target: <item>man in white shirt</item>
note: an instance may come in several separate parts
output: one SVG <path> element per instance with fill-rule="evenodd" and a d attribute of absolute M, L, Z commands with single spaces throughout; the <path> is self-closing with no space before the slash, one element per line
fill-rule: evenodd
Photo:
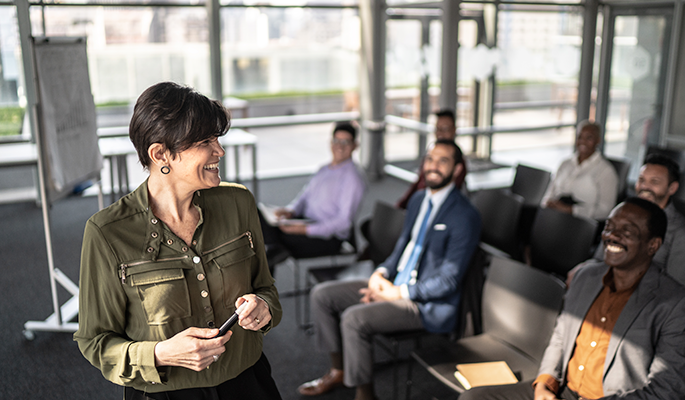
<path fill-rule="evenodd" d="M 617 201 L 618 176 L 613 166 L 596 150 L 601 140 L 600 128 L 597 124 L 584 121 L 579 124 L 575 147 L 576 151 L 573 156 L 563 161 L 548 188 L 542 202 L 545 207 L 550 208 L 576 216 L 600 220 L 605 219 Z"/>

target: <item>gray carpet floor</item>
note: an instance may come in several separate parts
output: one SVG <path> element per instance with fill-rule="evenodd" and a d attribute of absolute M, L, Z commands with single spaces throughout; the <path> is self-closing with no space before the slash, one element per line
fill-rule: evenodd
<path fill-rule="evenodd" d="M 33 341 L 26 340 L 22 332 L 24 323 L 29 320 L 43 320 L 52 313 L 52 307 L 43 224 L 41 209 L 32 203 L 0 205 L 0 331 L 3 339 L 0 343 L 0 399 L 112 399 L 122 399 L 122 389 L 104 379 L 96 368 L 92 367 L 81 355 L 70 333 L 37 332 Z M 274 378 L 284 399 L 301 399 L 295 388 L 303 382 L 320 376 L 328 367 L 328 356 L 316 352 L 314 337 L 298 327 L 295 321 L 295 297 L 282 297 L 284 316 L 281 324 L 265 337 L 264 351 L 272 365 Z M 92 197 L 74 197 L 61 200 L 52 205 L 50 214 L 55 266 L 78 283 L 78 269 L 83 228 L 87 219 L 97 210 L 97 200 Z M 272 204 L 285 204 L 293 198 L 307 181 L 307 176 L 260 181 L 260 200 Z M 358 221 L 368 217 L 376 201 L 383 200 L 392 203 L 405 191 L 407 184 L 392 178 L 387 178 L 371 184 L 358 216 Z M 415 388 L 412 393 L 411 399 L 453 399 L 457 397 L 420 368 L 414 365 Z M 378 396 L 383 400 L 392 398 L 393 369 L 386 356 L 377 351 L 375 355 L 377 362 L 375 381 Z M 275 274 L 279 291 L 290 292 L 294 286 L 292 263 L 285 262 L 277 267 Z M 354 399 L 354 390 L 344 388 L 318 398 L 323 400 Z M 399 377 L 402 382 L 407 374 L 409 347 L 403 346 L 402 353 L 405 360 L 399 364 Z M 430 337 L 424 343 L 424 347 L 445 339 L 440 337 Z M 62 303 L 69 297 L 65 290 L 59 289 L 59 298 Z M 404 398 L 404 384 L 402 386 L 398 398 Z"/>

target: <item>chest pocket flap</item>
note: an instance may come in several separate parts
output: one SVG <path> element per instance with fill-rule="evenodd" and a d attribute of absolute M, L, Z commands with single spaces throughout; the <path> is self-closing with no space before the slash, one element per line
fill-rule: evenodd
<path fill-rule="evenodd" d="M 243 294 L 252 292 L 252 273 L 251 262 L 256 254 L 253 248 L 249 232 L 240 236 L 214 248 L 214 249 L 206 254 L 209 262 L 214 264 L 221 273 L 222 283 L 223 304 L 226 309 L 233 309 L 234 305 L 235 299 Z"/>
<path fill-rule="evenodd" d="M 255 255 L 256 255 L 251 242 L 247 236 L 242 236 L 237 240 L 231 241 L 226 244 L 221 246 L 207 256 L 214 262 L 217 267 L 222 268 L 228 267 L 246 260 Z"/>
<path fill-rule="evenodd" d="M 129 265 L 126 269 L 126 274 L 130 281 L 132 286 L 136 286 L 153 284 L 176 280 L 184 278 L 184 270 L 193 268 L 185 265 L 182 261 L 188 257 L 185 257 L 172 259 L 152 261 L 136 264 Z"/>

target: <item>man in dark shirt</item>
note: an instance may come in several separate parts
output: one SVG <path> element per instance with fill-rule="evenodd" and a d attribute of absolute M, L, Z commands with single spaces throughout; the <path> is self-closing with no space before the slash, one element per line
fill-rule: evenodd
<path fill-rule="evenodd" d="M 436 140 L 449 140 L 454 141 L 456 136 L 456 122 L 454 112 L 448 109 L 444 109 L 436 112 L 437 120 L 435 126 L 435 134 Z M 426 182 L 423 167 L 421 167 L 417 179 L 408 189 L 402 197 L 398 200 L 397 207 L 402 209 L 406 209 L 409 200 L 414 193 L 418 191 L 426 188 Z M 456 172 L 453 179 L 457 189 L 461 189 L 466 175 L 466 165 L 464 161 L 464 167 Z"/>

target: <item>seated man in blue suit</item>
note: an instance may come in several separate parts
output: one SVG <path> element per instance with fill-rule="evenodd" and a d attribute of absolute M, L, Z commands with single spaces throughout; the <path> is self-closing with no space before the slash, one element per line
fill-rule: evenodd
<path fill-rule="evenodd" d="M 415 193 L 409 201 L 403 231 L 388 259 L 366 280 L 322 283 L 314 288 L 311 294 L 312 315 L 318 336 L 320 350 L 331 355 L 332 367 L 323 377 L 301 385 L 298 390 L 301 395 L 319 395 L 341 385 L 357 388 L 356 400 L 375 399 L 372 383 L 372 342 L 374 334 L 416 329 L 425 329 L 432 332 L 445 333 L 454 330 L 458 317 L 462 281 L 479 240 L 481 221 L 477 211 L 455 186 L 452 179 L 456 170 L 464 168 L 462 152 L 452 140 L 438 140 L 428 151 L 423 165 L 428 189 Z"/>
<path fill-rule="evenodd" d="M 685 390 L 685 289 L 652 261 L 662 242 L 667 228 L 666 215 L 659 206 L 645 199 L 632 197 L 617 206 L 610 214 L 602 234 L 604 249 L 604 262 L 594 262 L 579 270 L 574 277 L 565 299 L 565 304 L 542 360 L 537 380 L 510 385 L 474 388 L 462 394 L 459 400 L 486 399 L 510 399 L 545 400 L 558 398 L 567 400 L 609 398 L 650 400 L 681 399 Z"/>

